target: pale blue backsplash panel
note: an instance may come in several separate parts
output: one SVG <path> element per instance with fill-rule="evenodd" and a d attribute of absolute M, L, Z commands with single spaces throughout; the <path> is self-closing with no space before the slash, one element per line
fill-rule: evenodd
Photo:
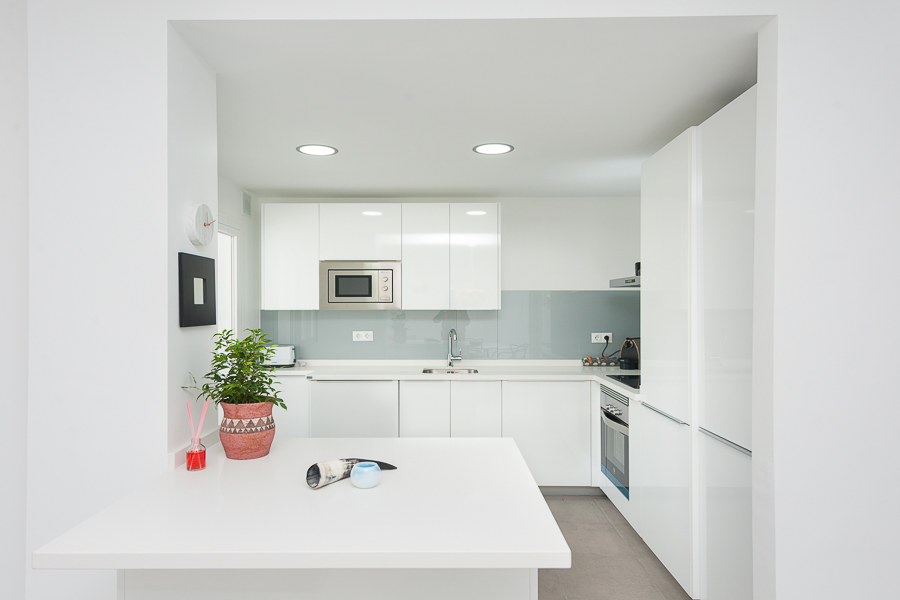
<path fill-rule="evenodd" d="M 456 328 L 463 359 L 573 359 L 599 355 L 604 345 L 590 344 L 590 332 L 613 332 L 614 342 L 607 352 L 618 349 L 626 337 L 640 337 L 640 291 L 502 291 L 502 309 L 498 311 L 261 311 L 261 327 L 273 342 L 295 345 L 299 359 L 446 359 L 448 331 Z M 352 342 L 352 331 L 374 331 L 374 342 Z"/>

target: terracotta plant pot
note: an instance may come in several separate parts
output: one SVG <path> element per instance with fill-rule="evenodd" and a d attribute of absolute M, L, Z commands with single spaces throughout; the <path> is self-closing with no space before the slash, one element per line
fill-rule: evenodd
<path fill-rule="evenodd" d="M 251 404 L 230 404 L 222 402 L 224 417 L 220 427 L 220 439 L 227 458 L 238 460 L 252 459 L 266 456 L 269 452 L 275 433 L 275 426 L 272 414 L 273 402 L 263 402 Z"/>

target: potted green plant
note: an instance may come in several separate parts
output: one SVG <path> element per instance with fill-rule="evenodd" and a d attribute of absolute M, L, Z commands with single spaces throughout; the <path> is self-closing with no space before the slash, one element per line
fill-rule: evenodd
<path fill-rule="evenodd" d="M 220 439 L 227 458 L 240 460 L 258 458 L 268 454 L 275 434 L 275 425 L 272 413 L 273 406 L 286 407 L 274 387 L 273 366 L 266 364 L 266 360 L 275 352 L 267 345 L 270 341 L 261 329 L 247 329 L 248 335 L 243 339 L 238 339 L 231 330 L 225 330 L 214 335 L 215 346 L 210 372 L 204 376 L 207 381 L 199 388 L 193 375 L 194 385 L 184 388 L 200 390 L 198 399 L 208 398 L 223 408 L 224 416 L 220 429 Z"/>

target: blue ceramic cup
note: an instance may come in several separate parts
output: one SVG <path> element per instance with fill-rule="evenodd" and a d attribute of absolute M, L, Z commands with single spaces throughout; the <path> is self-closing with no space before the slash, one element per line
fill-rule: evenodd
<path fill-rule="evenodd" d="M 353 466 L 350 476 L 351 482 L 358 488 L 367 489 L 375 486 L 380 482 L 381 471 L 380 467 L 374 462 L 361 462 Z"/>

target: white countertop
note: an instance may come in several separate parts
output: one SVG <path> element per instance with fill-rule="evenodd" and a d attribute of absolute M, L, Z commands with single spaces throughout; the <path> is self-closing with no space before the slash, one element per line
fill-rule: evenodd
<path fill-rule="evenodd" d="M 227 460 L 219 444 L 208 450 L 207 470 L 191 473 L 182 468 L 170 471 L 34 552 L 33 567 L 53 569 L 228 569 L 393 568 L 569 568 L 571 552 L 512 438 L 275 439 L 270 456 L 251 461 Z M 308 467 L 315 462 L 351 457 L 381 460 L 398 466 L 397 470 L 383 472 L 379 486 L 367 490 L 357 489 L 347 479 L 318 490 L 311 490 L 304 479 Z"/>
<path fill-rule="evenodd" d="M 586 367 L 579 365 L 580 361 L 545 361 L 462 361 L 454 368 L 475 368 L 479 373 L 467 374 L 426 374 L 422 372 L 423 368 L 448 368 L 445 361 L 309 361 L 305 367 L 284 368 L 275 370 L 276 376 L 304 376 L 314 380 L 415 380 L 419 381 L 438 380 L 483 381 L 500 380 L 523 381 L 597 381 L 627 395 L 639 396 L 639 391 L 608 377 L 608 375 L 639 375 L 641 371 L 633 370 L 624 371 L 616 367 Z"/>

